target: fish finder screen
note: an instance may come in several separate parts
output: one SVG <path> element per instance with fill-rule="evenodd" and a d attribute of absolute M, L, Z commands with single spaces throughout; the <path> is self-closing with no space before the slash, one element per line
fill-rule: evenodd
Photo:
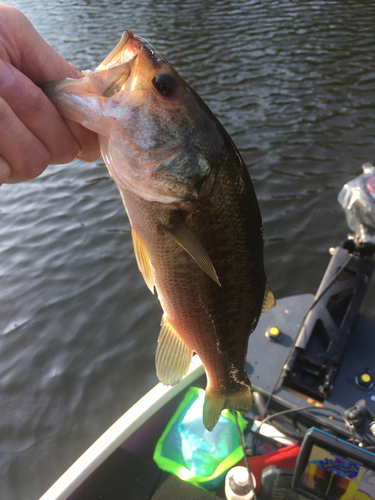
<path fill-rule="evenodd" d="M 302 479 L 301 490 L 307 490 L 311 499 L 311 492 L 319 498 L 338 500 L 375 500 L 375 471 L 371 470 L 350 458 L 345 458 L 314 444 L 312 447 L 305 471 Z"/>

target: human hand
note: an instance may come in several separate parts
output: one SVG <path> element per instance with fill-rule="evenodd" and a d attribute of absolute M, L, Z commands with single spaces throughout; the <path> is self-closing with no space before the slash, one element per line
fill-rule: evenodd
<path fill-rule="evenodd" d="M 49 164 L 57 164 L 68 163 L 76 158 L 86 161 L 94 161 L 100 154 L 97 135 L 79 124 L 63 118 L 39 87 L 43 83 L 68 77 L 79 78 L 83 75 L 61 56 L 41 37 L 28 20 L 20 11 L 8 5 L 0 4 L 0 183 L 15 183 L 31 179 L 41 174 Z"/>

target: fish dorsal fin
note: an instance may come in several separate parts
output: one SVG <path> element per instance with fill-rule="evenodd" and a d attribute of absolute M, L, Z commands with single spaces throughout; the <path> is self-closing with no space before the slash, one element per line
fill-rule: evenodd
<path fill-rule="evenodd" d="M 211 260 L 206 251 L 194 233 L 184 222 L 177 218 L 172 227 L 162 226 L 162 229 L 191 256 L 201 269 L 216 282 L 220 287 L 221 285 Z"/>
<path fill-rule="evenodd" d="M 139 270 L 142 274 L 146 284 L 152 293 L 154 293 L 154 280 L 152 270 L 152 266 L 149 260 L 145 246 L 143 241 L 134 228 L 132 228 L 132 236 L 135 255 Z"/>
<path fill-rule="evenodd" d="M 193 351 L 182 341 L 173 327 L 169 322 L 165 314 L 164 313 L 161 324 L 161 330 L 159 336 L 155 362 L 157 376 L 160 382 L 165 385 L 176 385 L 188 371 L 193 353 Z"/>
<path fill-rule="evenodd" d="M 264 297 L 262 306 L 261 315 L 262 315 L 270 309 L 276 305 L 276 301 L 269 284 L 267 280 L 266 283 Z"/>

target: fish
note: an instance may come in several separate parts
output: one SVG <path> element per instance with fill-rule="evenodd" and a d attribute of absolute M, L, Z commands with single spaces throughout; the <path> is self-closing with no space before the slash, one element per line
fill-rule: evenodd
<path fill-rule="evenodd" d="M 266 277 L 264 268 L 262 222 L 258 201 L 247 169 L 234 143 L 224 128 L 205 103 L 164 57 L 129 31 L 125 31 L 119 43 L 95 70 L 82 71 L 82 79 L 66 79 L 45 84 L 43 90 L 63 116 L 79 123 L 98 134 L 101 152 L 110 175 L 117 185 L 130 222 L 135 255 L 138 266 L 149 289 L 158 296 L 163 312 L 155 359 L 157 376 L 164 385 L 176 385 L 188 371 L 192 357 L 196 353 L 204 366 L 207 378 L 203 414 L 203 424 L 209 431 L 215 427 L 222 410 L 226 408 L 248 413 L 253 403 L 251 384 L 246 373 L 245 364 L 249 335 L 256 327 L 259 317 L 276 303 Z"/>

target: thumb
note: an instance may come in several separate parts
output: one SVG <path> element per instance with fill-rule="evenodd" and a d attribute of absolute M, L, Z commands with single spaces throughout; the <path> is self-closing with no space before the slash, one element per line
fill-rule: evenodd
<path fill-rule="evenodd" d="M 61 79 L 67 77 L 78 78 L 83 76 L 73 65 L 68 62 L 47 43 L 36 30 L 24 14 L 17 9 L 8 5 L 0 4 L 0 57 L 9 62 L 28 77 L 35 85 L 40 85 L 48 81 Z"/>

